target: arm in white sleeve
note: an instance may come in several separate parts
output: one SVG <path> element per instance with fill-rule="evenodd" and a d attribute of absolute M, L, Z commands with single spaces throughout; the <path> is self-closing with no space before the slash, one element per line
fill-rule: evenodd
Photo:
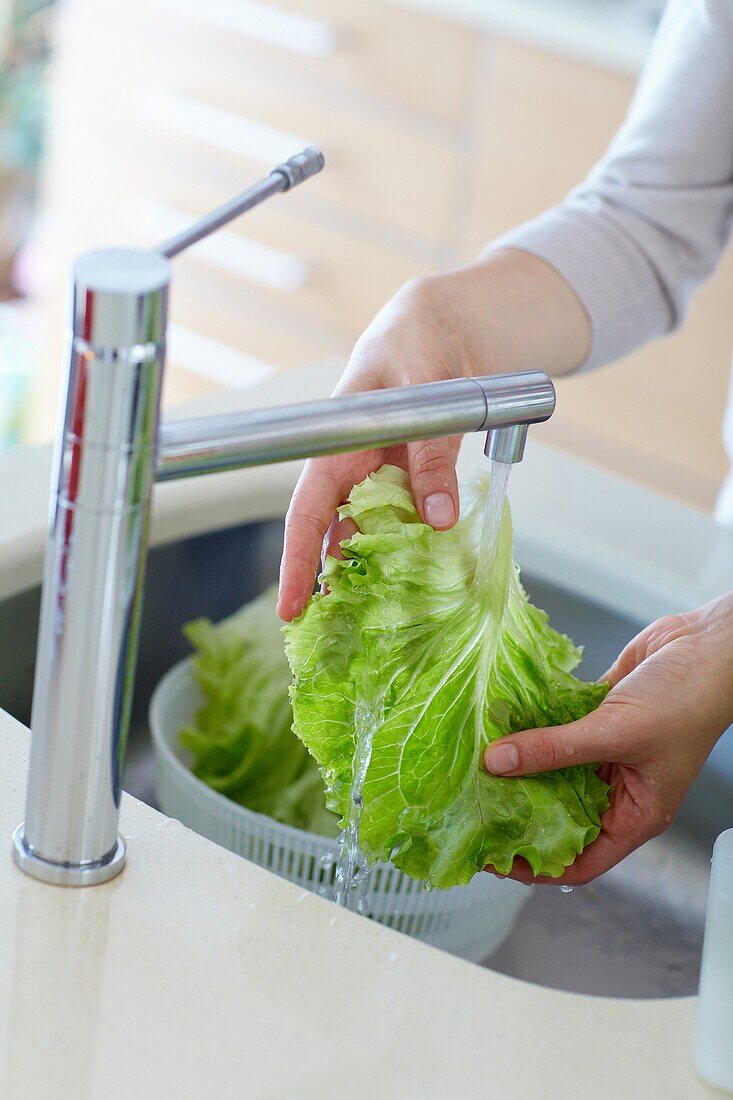
<path fill-rule="evenodd" d="M 562 204 L 502 237 L 490 248 L 518 248 L 535 254 L 557 269 L 582 302 L 591 322 L 592 338 L 584 368 L 601 365 L 678 326 L 697 287 L 712 272 L 730 236 L 733 213 L 733 0 L 670 0 L 626 120 L 603 159 Z"/>

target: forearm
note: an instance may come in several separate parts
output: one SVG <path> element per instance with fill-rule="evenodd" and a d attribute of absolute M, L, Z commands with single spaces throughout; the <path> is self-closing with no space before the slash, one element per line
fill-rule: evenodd
<path fill-rule="evenodd" d="M 681 324 L 692 296 L 714 268 L 730 236 L 733 219 L 733 6 L 729 0 L 669 0 L 656 41 L 625 122 L 603 158 L 561 205 L 510 232 L 492 245 L 493 249 L 524 249 L 553 266 L 573 289 L 591 320 L 591 340 L 583 368 L 592 368 L 613 361 Z"/>
<path fill-rule="evenodd" d="M 590 323 L 582 305 L 567 283 L 550 264 L 527 252 L 509 249 L 489 254 L 465 268 L 421 280 L 405 290 L 423 297 L 424 307 L 431 310 L 442 329 L 451 335 L 460 346 L 467 374 L 507 373 L 537 368 L 557 377 L 574 369 L 585 360 L 590 340 Z"/>

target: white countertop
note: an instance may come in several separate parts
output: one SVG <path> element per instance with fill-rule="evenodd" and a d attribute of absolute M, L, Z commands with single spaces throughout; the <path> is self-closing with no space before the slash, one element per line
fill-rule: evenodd
<path fill-rule="evenodd" d="M 126 795 L 123 799 L 121 826 L 129 841 L 129 865 L 113 883 L 81 891 L 48 886 L 26 878 L 10 863 L 9 836 L 22 813 L 27 741 L 25 730 L 6 716 L 0 716 L 0 838 L 6 838 L 6 858 L 0 862 L 0 1094 L 4 1100 L 218 1100 L 316 1098 L 495 1098 L 503 1100 L 589 1100 L 605 1098 L 685 1100 L 717 1096 L 695 1077 L 690 1058 L 694 1000 L 616 1001 L 563 994 L 525 984 L 462 961 L 337 908 L 201 838 Z"/>
<path fill-rule="evenodd" d="M 631 76 L 637 76 L 641 70 L 654 32 L 655 14 L 662 5 L 656 0 L 391 0 L 402 6 L 455 21 L 482 31 L 514 39 Z"/>
<path fill-rule="evenodd" d="M 336 908 L 213 845 L 131 798 L 123 797 L 122 828 L 129 840 L 129 864 L 120 878 L 104 886 L 77 892 L 43 885 L 23 877 L 10 862 L 10 834 L 23 815 L 27 731 L 0 711 L 0 844 L 5 836 L 6 858 L 0 861 L 0 1092 L 4 1100 L 114 1100 L 118 1097 L 344 1097 L 494 1097 L 508 1100 L 662 1096 L 671 1100 L 718 1095 L 697 1080 L 690 1062 L 695 1000 L 627 1001 L 575 996 L 529 985 L 458 960 Z M 717 532 L 707 516 L 543 446 L 536 428 L 511 488 L 519 558 L 536 573 L 645 619 L 733 586 L 733 532 Z M 156 491 L 154 537 L 159 540 L 283 512 L 297 464 L 160 486 Z M 39 580 L 50 454 L 43 450 L 0 456 L 0 479 L 8 502 L 0 542 L 0 598 Z M 289 401 L 327 394 L 338 370 L 325 369 L 288 378 Z M 276 380 L 248 393 L 212 399 L 210 407 L 281 402 L 283 382 Z M 480 442 L 473 438 L 463 450 L 463 470 L 480 460 Z"/>

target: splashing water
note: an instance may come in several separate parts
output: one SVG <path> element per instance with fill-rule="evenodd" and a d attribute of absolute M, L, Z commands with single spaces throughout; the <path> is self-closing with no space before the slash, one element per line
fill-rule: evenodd
<path fill-rule="evenodd" d="M 319 864 L 325 871 L 329 871 L 333 866 L 336 860 L 335 850 L 329 849 L 320 856 Z"/>
<path fill-rule="evenodd" d="M 349 809 L 346 827 L 339 836 L 333 892 L 333 901 L 346 908 L 353 908 L 362 915 L 367 915 L 368 909 L 366 895 L 371 870 L 359 846 L 359 830 L 363 807 L 363 787 L 370 761 L 374 736 L 382 722 L 385 697 L 381 696 L 373 704 L 363 699 L 357 702 L 355 709 L 355 747 L 353 777 L 350 790 Z"/>

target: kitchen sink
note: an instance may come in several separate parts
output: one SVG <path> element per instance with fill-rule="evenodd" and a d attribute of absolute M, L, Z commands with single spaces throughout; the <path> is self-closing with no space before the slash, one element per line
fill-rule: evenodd
<path fill-rule="evenodd" d="M 592 884 L 565 893 L 556 887 L 535 887 L 511 935 L 484 965 L 534 983 L 576 992 L 638 998 L 692 994 L 697 989 L 711 848 L 716 835 L 733 823 L 733 772 L 709 764 L 701 773 L 671 828 Z M 154 687 L 167 670 L 189 652 L 180 625 L 198 616 L 222 619 L 275 580 L 282 543 L 282 521 L 262 521 L 194 537 L 152 549 L 149 558 L 135 699 L 124 788 L 142 800 L 155 806 L 154 766 L 147 728 L 147 706 Z M 548 611 L 553 625 L 586 646 L 580 673 L 589 680 L 599 677 L 642 624 L 529 575 L 522 578 L 533 600 Z M 32 589 L 0 602 L 0 707 L 29 725 L 40 590 Z"/>

